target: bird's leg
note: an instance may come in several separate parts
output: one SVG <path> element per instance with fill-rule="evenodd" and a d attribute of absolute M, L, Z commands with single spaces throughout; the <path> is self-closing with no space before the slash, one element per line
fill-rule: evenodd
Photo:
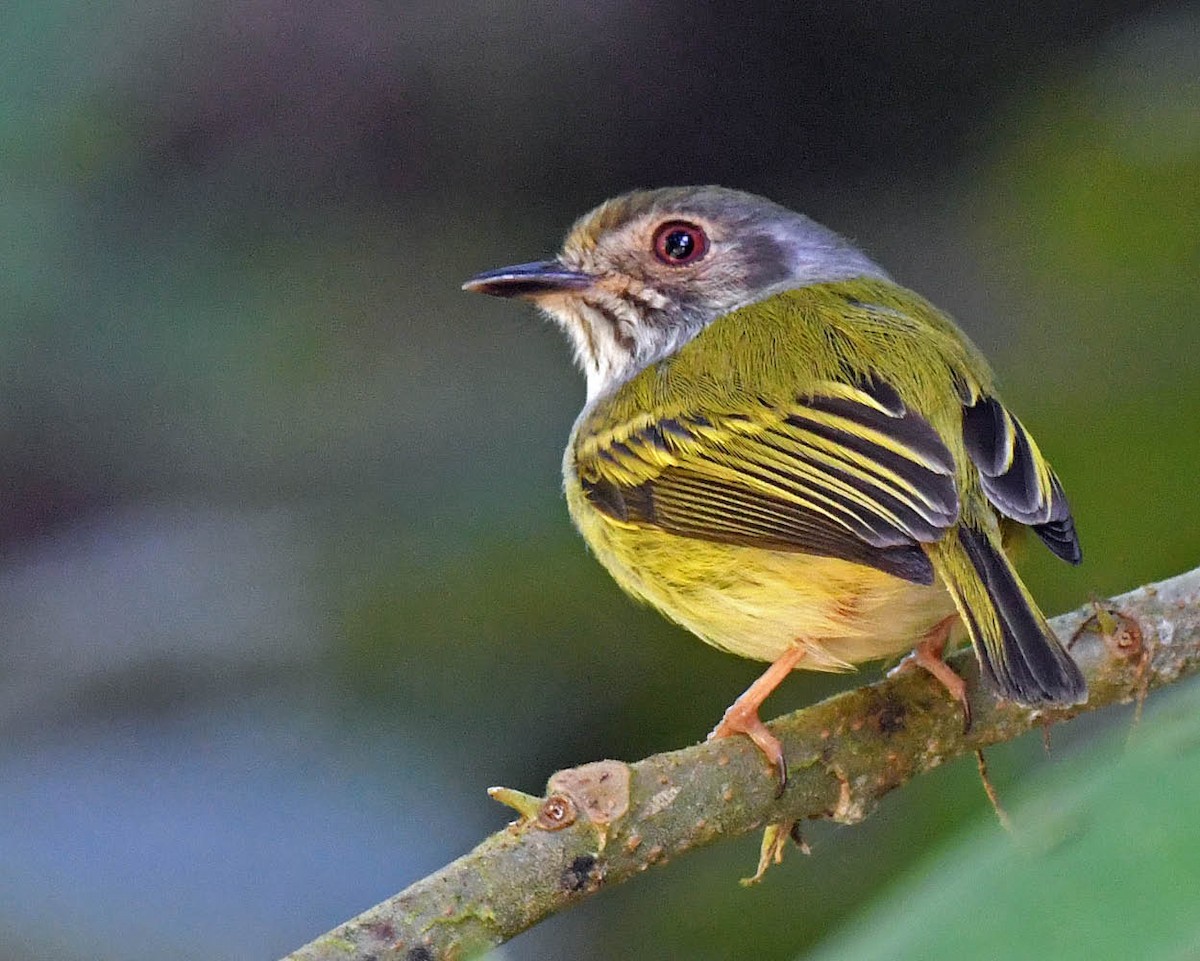
<path fill-rule="evenodd" d="M 775 769 L 779 784 L 776 796 L 781 796 L 787 784 L 787 768 L 781 743 L 768 729 L 759 717 L 758 712 L 762 704 L 804 656 L 805 648 L 798 644 L 789 648 L 769 666 L 767 670 L 740 695 L 726 711 L 722 719 L 708 736 L 708 740 L 743 734 L 749 737 Z"/>
<path fill-rule="evenodd" d="M 957 619 L 957 615 L 951 615 L 936 624 L 918 643 L 912 652 L 893 669 L 893 674 L 919 666 L 935 678 L 961 706 L 963 717 L 963 733 L 970 731 L 972 720 L 970 705 L 967 698 L 965 681 L 942 659 L 951 629 Z"/>

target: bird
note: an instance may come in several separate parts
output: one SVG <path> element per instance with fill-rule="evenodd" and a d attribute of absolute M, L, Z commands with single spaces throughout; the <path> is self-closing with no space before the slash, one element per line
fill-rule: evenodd
<path fill-rule="evenodd" d="M 711 185 L 631 191 L 603 203 L 576 221 L 555 258 L 481 272 L 462 285 L 466 291 L 531 301 L 566 333 L 587 383 L 586 401 L 572 428 L 563 460 L 564 493 L 570 516 L 597 559 L 623 589 L 720 650 L 770 664 L 725 713 L 708 738 L 748 735 L 786 788 L 787 768 L 782 745 L 758 715 L 764 700 L 795 669 L 838 671 L 901 655 L 931 673 L 961 705 L 966 728 L 971 720 L 965 681 L 941 659 L 954 632 L 970 638 L 985 686 L 1000 697 L 1031 706 L 1074 705 L 1087 699 L 1086 681 L 1011 563 L 1005 547 L 1016 532 L 1029 527 L 1059 559 L 1078 565 L 1083 554 L 1064 488 L 1025 426 L 1000 398 L 987 360 L 949 316 L 901 284 L 852 242 L 814 220 L 757 195 Z"/>

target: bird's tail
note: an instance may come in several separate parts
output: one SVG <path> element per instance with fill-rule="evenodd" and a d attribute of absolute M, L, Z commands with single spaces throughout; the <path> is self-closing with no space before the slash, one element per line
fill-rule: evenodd
<path fill-rule="evenodd" d="M 1082 703 L 1087 697 L 1086 682 L 1074 660 L 1061 645 L 1002 550 L 986 534 L 963 525 L 942 544 L 944 552 L 936 566 L 959 611 L 977 655 L 985 682 L 1002 696 L 1027 705 Z M 952 542 L 957 535 L 958 546 Z"/>

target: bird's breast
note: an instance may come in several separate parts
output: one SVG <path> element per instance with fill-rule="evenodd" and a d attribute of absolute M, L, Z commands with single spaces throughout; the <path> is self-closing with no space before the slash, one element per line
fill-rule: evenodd
<path fill-rule="evenodd" d="M 721 543 L 676 535 L 647 526 L 626 524 L 594 507 L 585 495 L 568 454 L 565 469 L 565 488 L 571 516 L 593 553 L 626 592 L 651 605 L 710 644 L 737 655 L 765 661 L 773 660 L 795 643 L 803 643 L 810 653 L 799 666 L 819 670 L 846 670 L 856 664 L 906 652 L 933 626 L 955 610 L 952 601 L 939 581 L 925 587 L 862 565 L 834 558 Z"/>

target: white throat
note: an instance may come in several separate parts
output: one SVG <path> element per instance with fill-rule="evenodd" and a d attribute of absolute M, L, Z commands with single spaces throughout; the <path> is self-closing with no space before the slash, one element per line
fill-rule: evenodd
<path fill-rule="evenodd" d="M 588 401 L 592 400 L 630 379 L 642 368 L 637 364 L 638 353 L 633 333 L 633 322 L 612 313 L 607 313 L 577 297 L 554 297 L 543 300 L 538 306 L 565 330 L 571 342 L 575 361 L 586 377 Z"/>
<path fill-rule="evenodd" d="M 537 305 L 566 331 L 571 341 L 576 362 L 586 377 L 588 402 L 613 391 L 652 364 L 669 356 L 694 337 L 703 325 L 674 324 L 661 326 L 644 322 L 636 307 L 623 297 L 594 289 L 587 297 L 565 295 L 542 298 Z M 658 300 L 659 296 L 647 289 L 640 292 L 645 301 Z"/>

